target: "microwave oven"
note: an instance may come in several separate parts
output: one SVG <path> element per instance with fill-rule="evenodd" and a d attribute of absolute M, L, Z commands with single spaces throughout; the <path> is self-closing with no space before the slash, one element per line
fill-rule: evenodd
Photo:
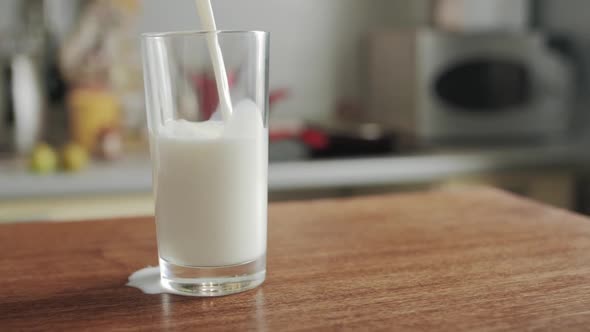
<path fill-rule="evenodd" d="M 370 36 L 368 51 L 368 117 L 370 121 L 379 123 L 401 135 L 408 135 L 422 142 L 462 142 L 482 140 L 546 140 L 561 137 L 569 131 L 574 84 L 572 69 L 566 58 L 549 47 L 545 36 L 538 32 L 498 32 L 456 33 L 424 28 L 418 29 L 378 31 Z"/>

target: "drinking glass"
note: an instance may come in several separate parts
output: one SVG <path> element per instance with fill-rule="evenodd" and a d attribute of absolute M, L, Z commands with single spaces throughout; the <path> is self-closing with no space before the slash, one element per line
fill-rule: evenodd
<path fill-rule="evenodd" d="M 147 114 L 153 175 L 159 260 L 162 285 L 169 290 L 195 296 L 220 296 L 244 291 L 259 286 L 265 280 L 267 229 L 268 110 L 268 82 L 269 36 L 267 32 L 251 31 L 218 31 L 214 32 L 190 32 L 150 33 L 142 35 L 142 48 Z M 226 68 L 233 111 L 229 118 L 220 106 L 214 62 L 209 47 L 213 37 L 218 41 Z"/>

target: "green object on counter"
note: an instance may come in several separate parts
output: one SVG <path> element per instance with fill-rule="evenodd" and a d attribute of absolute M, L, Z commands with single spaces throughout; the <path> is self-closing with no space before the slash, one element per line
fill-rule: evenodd
<path fill-rule="evenodd" d="M 56 151 L 49 145 L 45 143 L 41 143 L 36 146 L 31 155 L 30 160 L 30 167 L 31 171 L 40 174 L 48 174 L 53 173 L 57 170 L 58 166 L 58 156 Z"/>
<path fill-rule="evenodd" d="M 80 145 L 76 143 L 71 143 L 64 147 L 62 154 L 62 158 L 64 170 L 70 172 L 74 172 L 79 171 L 87 167 L 89 160 L 89 156 L 87 151 Z"/>

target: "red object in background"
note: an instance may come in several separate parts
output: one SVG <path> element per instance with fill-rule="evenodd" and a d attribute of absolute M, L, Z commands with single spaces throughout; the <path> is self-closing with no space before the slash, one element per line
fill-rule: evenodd
<path fill-rule="evenodd" d="M 289 90 L 287 89 L 277 89 L 279 90 L 275 90 L 270 93 L 269 101 L 269 105 L 271 106 L 278 102 L 287 98 L 288 98 L 289 94 Z"/>
<path fill-rule="evenodd" d="M 319 130 L 311 129 L 307 129 L 301 133 L 300 137 L 303 142 L 308 146 L 315 150 L 319 150 L 326 149 L 330 144 L 330 140 L 326 133 Z"/>
<path fill-rule="evenodd" d="M 294 139 L 300 141 L 308 147 L 314 150 L 321 150 L 326 148 L 329 146 L 330 142 L 328 135 L 321 131 L 316 129 L 304 128 L 296 128 L 298 129 L 285 130 L 287 129 L 272 131 L 270 133 L 270 141 L 275 142 Z M 269 99 L 270 106 L 289 97 L 289 89 L 278 89 L 271 92 Z"/>
<path fill-rule="evenodd" d="M 193 82 L 197 90 L 199 97 L 199 104 L 201 112 L 206 120 L 210 119 L 215 112 L 219 104 L 219 99 L 216 82 L 215 78 L 206 73 L 193 75 Z M 235 79 L 235 74 L 230 72 L 228 75 L 228 83 L 230 88 L 234 85 Z"/>
<path fill-rule="evenodd" d="M 207 73 L 193 75 L 193 84 L 194 84 L 199 96 L 199 104 L 201 112 L 206 120 L 210 119 L 217 109 L 219 103 L 219 99 L 216 82 L 216 79 Z M 269 102 L 270 106 L 278 102 L 287 98 L 289 93 L 288 89 L 278 89 L 270 93 Z M 230 88 L 233 86 L 236 80 L 236 75 L 230 72 L 228 75 L 228 83 Z"/>
<path fill-rule="evenodd" d="M 277 142 L 285 140 L 296 140 L 300 141 L 310 148 L 314 150 L 321 150 L 327 148 L 330 144 L 330 140 L 327 134 L 319 130 L 315 129 L 301 129 L 303 130 L 292 131 L 294 130 L 271 131 L 270 134 L 270 138 L 269 138 L 271 142 Z"/>

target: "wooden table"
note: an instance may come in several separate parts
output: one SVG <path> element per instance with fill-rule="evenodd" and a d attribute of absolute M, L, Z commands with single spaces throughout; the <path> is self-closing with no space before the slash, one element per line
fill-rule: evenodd
<path fill-rule="evenodd" d="M 270 210 L 268 267 L 268 279 L 261 288 L 234 296 L 202 299 L 165 295 L 150 296 L 124 286 L 131 272 L 156 262 L 155 228 L 151 218 L 56 224 L 17 224 L 0 226 L 0 330 L 55 330 L 138 331 L 163 329 L 184 330 L 337 330 L 341 329 L 496 330 L 586 330 L 590 328 L 590 220 L 489 189 L 444 191 L 335 201 L 305 202 L 273 205 Z"/>

